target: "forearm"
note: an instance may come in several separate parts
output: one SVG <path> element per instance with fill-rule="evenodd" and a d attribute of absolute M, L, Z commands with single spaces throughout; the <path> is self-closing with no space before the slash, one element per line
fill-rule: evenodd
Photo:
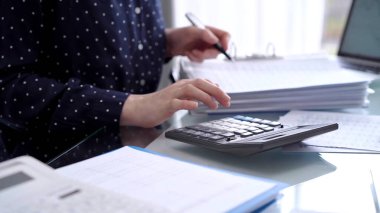
<path fill-rule="evenodd" d="M 71 79 L 65 83 L 60 83 L 55 80 L 28 73 L 16 74 L 9 72 L 6 75 L 2 70 L 0 78 L 0 86 L 2 89 L 0 96 L 1 106 L 0 111 L 2 119 L 11 124 L 24 128 L 25 131 L 30 131 L 39 126 L 36 123 L 47 125 L 49 132 L 63 134 L 69 133 L 84 132 L 88 133 L 104 126 L 115 127 L 119 127 L 119 119 L 123 104 L 127 97 L 127 94 L 120 92 L 100 89 L 89 85 L 83 84 L 77 79 Z"/>

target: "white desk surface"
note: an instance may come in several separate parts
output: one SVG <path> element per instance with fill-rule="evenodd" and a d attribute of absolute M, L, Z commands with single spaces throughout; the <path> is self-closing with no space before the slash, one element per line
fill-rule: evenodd
<path fill-rule="evenodd" d="M 167 139 L 162 135 L 146 148 L 177 159 L 211 167 L 261 177 L 268 178 L 286 183 L 291 186 L 282 191 L 283 196 L 263 211 L 266 212 L 376 212 L 369 182 L 371 168 L 380 168 L 380 154 L 327 153 L 296 153 L 284 152 L 278 149 L 265 152 L 246 157 L 240 157 L 209 150 L 199 147 Z M 380 81 L 376 81 L 371 87 L 378 92 L 370 96 L 371 105 L 367 108 L 346 110 L 343 112 L 362 114 L 375 114 L 380 115 Z M 173 128 L 222 117 L 227 115 L 215 115 L 211 116 L 187 114 L 173 118 Z M 255 113 L 254 116 L 270 119 L 276 119 L 284 113 Z"/>

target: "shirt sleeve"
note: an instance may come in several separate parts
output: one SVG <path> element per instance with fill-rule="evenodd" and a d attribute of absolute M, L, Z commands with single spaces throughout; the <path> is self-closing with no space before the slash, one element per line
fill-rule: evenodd
<path fill-rule="evenodd" d="M 115 127 L 119 127 L 119 120 L 123 104 L 127 98 L 128 94 L 121 92 L 110 90 L 99 89 L 90 85 L 83 84 L 78 80 L 74 78 L 65 83 L 60 83 L 55 80 L 44 77 L 24 71 L 22 72 L 17 72 L 18 66 L 13 69 L 5 70 L 1 70 L 0 81 L 1 90 L 0 99 L 3 104 L 1 104 L 1 118 L 6 125 L 27 131 L 39 128 L 46 128 L 51 132 L 63 134 L 79 132 L 88 133 L 104 126 Z"/>
<path fill-rule="evenodd" d="M 19 130 L 26 131 L 43 128 L 53 134 L 90 133 L 103 126 L 114 127 L 119 127 L 119 120 L 123 104 L 128 96 L 126 93 L 98 88 L 82 83 L 79 79 L 73 78 L 64 80 L 51 78 L 41 73 L 53 72 L 53 70 L 39 70 L 41 69 L 50 69 L 39 61 L 41 38 L 41 8 L 35 1 L 24 1 L 10 5 L 1 0 L 0 7 L 0 88 L 0 124 Z"/>

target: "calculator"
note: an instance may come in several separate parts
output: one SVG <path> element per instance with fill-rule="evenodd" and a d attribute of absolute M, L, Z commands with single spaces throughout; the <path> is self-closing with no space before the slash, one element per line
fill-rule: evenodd
<path fill-rule="evenodd" d="M 248 155 L 272 149 L 286 145 L 299 142 L 307 138 L 315 136 L 338 129 L 338 123 L 319 124 L 296 126 L 288 126 L 276 121 L 269 120 L 246 116 L 238 115 L 236 116 L 223 118 L 180 128 L 169 130 L 165 132 L 165 137 L 190 144 L 197 145 L 210 149 L 240 155 Z"/>

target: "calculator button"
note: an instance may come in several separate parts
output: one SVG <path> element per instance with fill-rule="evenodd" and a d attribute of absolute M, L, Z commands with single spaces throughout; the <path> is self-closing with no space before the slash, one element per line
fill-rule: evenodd
<path fill-rule="evenodd" d="M 217 120 L 215 121 L 211 121 L 208 123 L 219 124 L 223 124 L 224 122 L 225 121 Z"/>
<path fill-rule="evenodd" d="M 250 117 L 245 117 L 244 120 L 248 122 L 253 122 L 254 118 Z"/>
<path fill-rule="evenodd" d="M 262 124 L 268 124 L 272 122 L 273 121 L 267 120 L 263 120 L 259 122 Z"/>
<path fill-rule="evenodd" d="M 213 128 L 217 130 L 223 130 L 224 128 L 224 126 L 215 124 L 211 126 Z"/>
<path fill-rule="evenodd" d="M 190 134 L 194 134 L 198 132 L 195 130 L 190 130 L 192 129 L 186 131 L 186 133 Z"/>
<path fill-rule="evenodd" d="M 190 126 L 185 128 L 196 130 L 201 130 L 205 128 L 204 126 L 200 125 L 196 125 L 194 126 Z"/>
<path fill-rule="evenodd" d="M 200 131 L 198 131 L 193 134 L 197 136 L 202 136 L 204 133 Z"/>
<path fill-rule="evenodd" d="M 265 130 L 263 131 L 269 132 L 267 131 L 272 131 L 275 129 L 272 127 L 266 127 L 261 129 Z"/>
<path fill-rule="evenodd" d="M 245 125 L 241 125 L 237 128 L 242 129 L 244 130 L 249 128 L 249 126 Z"/>
<path fill-rule="evenodd" d="M 182 133 L 185 128 L 180 128 L 176 129 L 170 130 L 177 133 Z"/>
<path fill-rule="evenodd" d="M 246 133 L 242 133 L 240 136 L 244 138 L 247 137 L 254 135 L 252 132 L 244 132 Z"/>
<path fill-rule="evenodd" d="M 209 138 L 214 141 L 218 141 L 224 139 L 224 137 L 220 135 L 215 135 L 211 137 L 209 137 Z"/>
<path fill-rule="evenodd" d="M 239 121 L 237 122 L 236 123 L 236 124 L 241 125 L 246 125 L 247 122 L 245 121 Z"/>
<path fill-rule="evenodd" d="M 228 125 L 230 127 L 234 128 L 238 128 L 242 125 L 236 123 Z"/>
<path fill-rule="evenodd" d="M 248 131 L 240 129 L 233 132 L 235 132 L 235 133 L 240 135 L 247 132 Z"/>
<path fill-rule="evenodd" d="M 186 134 L 191 134 L 192 130 L 187 128 L 183 128 L 181 131 Z"/>
<path fill-rule="evenodd" d="M 268 125 L 262 124 L 256 127 L 263 129 L 264 128 L 270 127 Z"/>
<path fill-rule="evenodd" d="M 217 131 L 213 131 L 210 133 L 217 135 L 221 135 L 225 132 Z"/>
<path fill-rule="evenodd" d="M 227 128 L 226 130 L 230 132 L 234 132 L 238 130 L 237 128 Z"/>
<path fill-rule="evenodd" d="M 252 123 L 249 124 L 249 126 L 254 127 L 256 127 L 260 125 L 260 124 L 252 122 Z"/>
<path fill-rule="evenodd" d="M 250 127 L 246 130 L 250 131 L 254 131 L 260 129 L 256 127 Z"/>
<path fill-rule="evenodd" d="M 212 128 L 216 125 L 212 123 L 206 123 L 199 125 L 202 127 L 200 128 L 199 129 L 199 130 L 208 129 Z"/>
<path fill-rule="evenodd" d="M 229 137 L 234 137 L 235 135 L 235 134 L 231 132 L 227 132 L 227 133 L 222 134 L 222 136 Z"/>
<path fill-rule="evenodd" d="M 238 116 L 234 116 L 233 118 L 239 120 L 245 120 L 245 116 L 237 115 Z"/>
<path fill-rule="evenodd" d="M 201 135 L 203 137 L 210 138 L 214 136 L 213 134 L 209 133 L 205 133 Z"/>
<path fill-rule="evenodd" d="M 236 124 L 240 125 L 241 123 L 241 121 L 239 120 L 234 119 L 226 123 L 231 124 Z"/>
<path fill-rule="evenodd" d="M 232 118 L 223 118 L 225 119 L 221 119 L 221 121 L 229 122 L 236 119 Z"/>
<path fill-rule="evenodd" d="M 264 130 L 259 129 L 252 132 L 252 133 L 256 134 L 260 134 L 264 132 Z"/>
<path fill-rule="evenodd" d="M 271 122 L 267 124 L 273 127 L 282 125 L 280 124 L 282 123 L 275 121 L 271 121 L 273 122 Z"/>
<path fill-rule="evenodd" d="M 252 121 L 252 122 L 259 123 L 263 120 L 262 119 L 256 118 L 255 117 Z"/>
<path fill-rule="evenodd" d="M 241 124 L 244 125 L 248 125 L 252 122 L 245 121 L 242 121 Z"/>
<path fill-rule="evenodd" d="M 254 120 L 254 118 L 246 116 L 241 120 L 243 120 L 247 122 L 253 122 Z"/>

